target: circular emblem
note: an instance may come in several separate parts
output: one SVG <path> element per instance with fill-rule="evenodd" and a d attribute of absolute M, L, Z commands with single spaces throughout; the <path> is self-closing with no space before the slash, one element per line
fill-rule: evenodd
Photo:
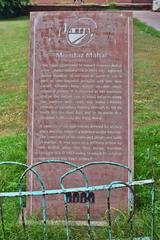
<path fill-rule="evenodd" d="M 95 21 L 89 18 L 80 18 L 69 26 L 67 33 L 67 40 L 70 45 L 79 47 L 84 45 L 88 43 L 93 39 L 95 32 L 97 28 Z"/>

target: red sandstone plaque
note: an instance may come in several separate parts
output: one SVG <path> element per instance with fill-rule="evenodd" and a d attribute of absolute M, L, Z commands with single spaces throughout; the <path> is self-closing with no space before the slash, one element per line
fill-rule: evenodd
<path fill-rule="evenodd" d="M 33 164 L 37 162 L 50 159 L 65 160 L 75 164 L 80 165 L 94 161 L 108 161 L 117 162 L 128 166 L 133 169 L 132 96 L 132 17 L 131 13 L 99 11 L 58 11 L 56 12 L 45 12 L 31 13 L 31 31 L 29 95 L 29 123 L 28 146 L 28 164 Z M 105 184 L 114 181 L 128 181 L 128 175 L 126 171 L 119 168 L 103 166 L 94 166 L 89 168 L 85 171 L 89 179 L 89 185 Z M 58 164 L 53 165 L 49 164 L 41 166 L 37 169 L 40 173 L 45 184 L 46 189 L 55 189 L 60 188 L 59 181 L 60 176 L 72 168 L 69 166 Z M 92 219 L 102 219 L 106 210 L 106 191 L 96 192 L 91 196 L 91 211 Z M 86 208 L 83 202 L 84 198 L 81 192 L 77 195 L 71 194 L 68 199 L 69 203 L 70 215 L 76 214 L 78 219 L 84 219 Z M 49 216 L 55 218 L 62 218 L 64 213 L 63 200 L 63 196 L 53 196 L 47 198 L 47 208 Z M 128 194 L 127 190 L 122 189 L 113 191 L 112 198 L 112 206 L 117 209 L 122 208 L 127 208 L 128 204 Z M 84 186 L 84 182 L 80 174 L 73 174 L 65 180 L 65 187 L 77 187 Z M 39 199 L 30 198 L 27 202 L 27 208 L 31 213 L 40 207 Z M 40 190 L 40 187 L 33 175 L 28 177 L 28 190 Z"/>

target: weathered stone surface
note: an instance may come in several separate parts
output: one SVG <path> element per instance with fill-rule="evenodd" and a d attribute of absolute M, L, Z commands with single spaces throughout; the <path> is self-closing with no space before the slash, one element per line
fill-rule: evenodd
<path fill-rule="evenodd" d="M 31 14 L 31 49 L 29 91 L 29 120 L 28 155 L 28 163 L 32 164 L 42 160 L 53 159 L 67 160 L 75 164 L 80 165 L 94 161 L 111 161 L 121 163 L 133 168 L 132 98 L 132 18 L 131 13 L 98 11 L 68 11 L 64 12 L 44 12 Z M 96 166 L 87 168 L 86 172 L 89 178 L 89 185 L 102 184 L 120 180 L 127 181 L 128 175 L 126 171 L 113 167 Z M 47 189 L 53 189 L 60 188 L 59 179 L 62 174 L 72 168 L 61 164 L 52 165 L 42 166 L 37 169 L 41 174 Z M 92 206 L 91 210 L 93 219 L 102 219 L 106 208 L 106 192 L 96 192 L 91 197 Z M 48 197 L 48 215 L 51 217 L 62 218 L 63 214 L 63 197 L 55 196 L 57 197 Z M 84 204 L 80 203 L 84 201 L 85 197 L 80 192 L 79 195 L 73 194 L 69 196 L 70 202 L 70 216 L 76 207 L 77 219 L 84 219 L 85 209 Z M 114 208 L 126 208 L 128 203 L 127 190 L 115 190 L 112 195 L 112 203 Z M 84 186 L 84 182 L 78 173 L 65 180 L 65 187 L 75 187 Z M 27 209 L 31 212 L 41 206 L 37 199 L 30 198 L 27 202 Z M 32 176 L 28 176 L 28 189 L 35 190 L 40 189 L 36 179 Z"/>

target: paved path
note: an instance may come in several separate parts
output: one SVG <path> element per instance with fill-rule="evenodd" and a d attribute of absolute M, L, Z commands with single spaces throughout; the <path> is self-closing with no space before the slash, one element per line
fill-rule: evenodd
<path fill-rule="evenodd" d="M 139 19 L 139 20 L 160 31 L 160 12 L 144 11 L 133 11 L 133 16 Z"/>

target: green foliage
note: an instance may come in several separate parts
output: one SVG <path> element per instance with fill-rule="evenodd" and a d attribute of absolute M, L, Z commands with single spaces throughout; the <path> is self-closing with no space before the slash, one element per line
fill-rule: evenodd
<path fill-rule="evenodd" d="M 22 14 L 23 10 L 23 9 L 26 5 L 27 4 L 29 3 L 29 0 L 0 0 L 0 17 L 7 17 L 5 18 L 19 16 Z"/>
<path fill-rule="evenodd" d="M 117 8 L 116 2 L 114 1 L 110 1 L 112 2 L 107 3 L 109 10 L 113 9 L 113 10 Z"/>

